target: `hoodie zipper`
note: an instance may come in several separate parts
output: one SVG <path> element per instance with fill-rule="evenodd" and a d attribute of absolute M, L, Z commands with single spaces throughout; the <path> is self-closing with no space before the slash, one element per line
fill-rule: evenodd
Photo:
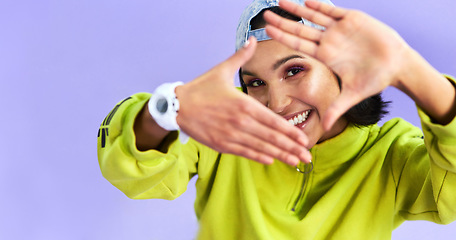
<path fill-rule="evenodd" d="M 296 167 L 296 168 L 299 173 L 304 174 L 303 182 L 302 183 L 300 192 L 297 199 L 296 199 L 294 204 L 291 210 L 294 212 L 296 211 L 296 208 L 298 204 L 303 197 L 306 184 L 309 174 L 312 172 L 313 168 L 313 162 L 309 163 L 311 164 L 301 164 L 297 166 Z"/>

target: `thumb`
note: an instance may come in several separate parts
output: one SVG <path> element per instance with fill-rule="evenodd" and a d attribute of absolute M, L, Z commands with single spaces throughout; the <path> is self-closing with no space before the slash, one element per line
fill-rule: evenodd
<path fill-rule="evenodd" d="M 329 131 L 333 126 L 336 121 L 352 107 L 359 103 L 362 99 L 360 97 L 356 92 L 352 92 L 342 91 L 341 93 L 329 107 L 324 115 L 323 120 L 323 128 L 325 131 Z"/>
<path fill-rule="evenodd" d="M 257 41 L 255 37 L 250 37 L 246 44 L 234 54 L 224 62 L 225 67 L 234 75 L 239 69 L 240 67 L 250 60 L 250 59 L 254 54 L 257 45 Z"/>

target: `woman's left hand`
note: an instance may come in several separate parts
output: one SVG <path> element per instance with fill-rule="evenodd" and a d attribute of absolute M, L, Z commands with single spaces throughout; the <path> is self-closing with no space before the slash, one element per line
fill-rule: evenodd
<path fill-rule="evenodd" d="M 324 116 L 323 123 L 324 129 L 329 130 L 334 122 L 348 110 L 363 100 L 382 91 L 389 85 L 396 86 L 397 77 L 402 67 L 404 56 L 410 48 L 405 42 L 394 30 L 377 20 L 359 11 L 343 9 L 314 1 L 305 1 L 306 7 L 287 1 L 280 1 L 280 7 L 293 14 L 309 20 L 326 28 L 326 30 L 322 31 L 281 17 L 271 12 L 266 12 L 264 17 L 267 22 L 266 31 L 270 37 L 292 48 L 300 51 L 321 61 L 333 70 L 341 79 L 341 94 L 329 108 Z"/>

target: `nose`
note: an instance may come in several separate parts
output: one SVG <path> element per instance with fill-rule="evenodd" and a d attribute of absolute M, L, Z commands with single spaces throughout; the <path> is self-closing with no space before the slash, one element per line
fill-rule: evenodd
<path fill-rule="evenodd" d="M 279 114 L 283 113 L 285 109 L 289 106 L 292 100 L 288 95 L 286 89 L 283 87 L 278 86 L 274 87 L 270 86 L 268 90 L 268 97 L 266 106 L 274 112 L 278 114 Z"/>

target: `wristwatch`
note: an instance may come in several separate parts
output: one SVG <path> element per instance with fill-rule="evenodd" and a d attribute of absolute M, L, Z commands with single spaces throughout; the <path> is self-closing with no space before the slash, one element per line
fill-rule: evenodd
<path fill-rule="evenodd" d="M 163 128 L 169 131 L 173 131 L 180 130 L 179 138 L 182 143 L 186 143 L 189 137 L 181 130 L 177 123 L 176 119 L 179 109 L 180 105 L 175 93 L 175 88 L 180 85 L 183 85 L 183 82 L 176 82 L 172 83 L 165 83 L 159 86 L 154 92 L 148 103 L 149 111 L 151 115 L 158 125 Z"/>

